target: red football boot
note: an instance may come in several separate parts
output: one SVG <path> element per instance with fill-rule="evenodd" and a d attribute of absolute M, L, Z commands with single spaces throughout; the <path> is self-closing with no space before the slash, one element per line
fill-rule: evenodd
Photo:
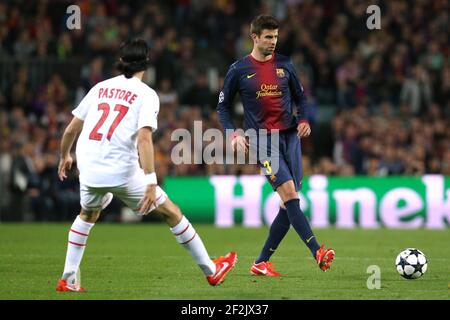
<path fill-rule="evenodd" d="M 78 268 L 78 272 L 75 272 L 64 274 L 62 279 L 59 280 L 55 290 L 58 292 L 85 292 L 85 289 L 80 286 L 81 283 L 80 278 L 80 271 Z"/>
<path fill-rule="evenodd" d="M 275 270 L 275 268 L 272 262 L 266 261 L 264 261 L 257 264 L 255 263 L 251 266 L 250 272 L 254 275 L 266 276 L 273 277 L 281 276 L 281 274 Z"/>
<path fill-rule="evenodd" d="M 317 250 L 316 255 L 316 260 L 321 270 L 325 271 L 329 269 L 330 265 L 334 258 L 335 254 L 334 250 L 330 248 L 326 249 L 327 250 L 323 249 L 324 245 L 323 245 Z"/>
<path fill-rule="evenodd" d="M 237 261 L 237 256 L 236 252 L 230 252 L 224 257 L 220 257 L 212 261 L 215 263 L 216 267 L 216 271 L 214 275 L 208 276 L 206 277 L 209 284 L 213 286 L 215 286 L 219 285 L 224 281 L 226 276 L 229 272 L 233 268 Z"/>
<path fill-rule="evenodd" d="M 56 289 L 57 292 L 85 292 L 85 289 L 83 288 L 82 287 L 69 285 L 66 280 L 62 279 L 61 278 L 58 282 Z"/>

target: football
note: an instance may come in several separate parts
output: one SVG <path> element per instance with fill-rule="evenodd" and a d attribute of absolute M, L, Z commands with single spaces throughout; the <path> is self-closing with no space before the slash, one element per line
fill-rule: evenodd
<path fill-rule="evenodd" d="M 423 252 L 417 249 L 413 248 L 407 248 L 398 254 L 395 261 L 396 268 L 399 274 L 403 277 L 407 279 L 416 279 L 421 277 L 427 270 L 427 261 L 426 257 Z"/>

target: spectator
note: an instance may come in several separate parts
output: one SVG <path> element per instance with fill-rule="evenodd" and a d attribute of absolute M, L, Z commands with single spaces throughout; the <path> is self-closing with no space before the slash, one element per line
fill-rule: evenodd
<path fill-rule="evenodd" d="M 382 30 L 367 31 L 365 9 L 372 2 L 349 0 L 337 5 L 332 2 L 287 1 L 285 6 L 275 1 L 213 1 L 123 2 L 94 0 L 81 2 L 83 16 L 81 29 L 68 31 L 52 2 L 44 1 L 31 6 L 32 10 L 21 10 L 18 4 L 0 2 L 0 170 L 2 177 L 10 170 L 8 179 L 1 181 L 10 193 L 9 204 L 2 202 L 0 206 L 17 206 L 13 211 L 28 219 L 69 219 L 78 206 L 76 174 L 63 185 L 54 180 L 55 163 L 62 128 L 72 118 L 71 111 L 92 86 L 115 73 L 112 66 L 113 54 L 124 39 L 136 36 L 144 37 L 151 47 L 150 56 L 153 66 L 148 73 L 148 81 L 158 92 L 161 104 L 159 128 L 155 133 L 155 154 L 159 182 L 169 175 L 200 175 L 258 173 L 254 166 L 190 165 L 174 165 L 169 157 L 176 142 L 170 141 L 173 130 L 180 128 L 192 129 L 194 120 L 202 120 L 203 130 L 220 127 L 214 110 L 227 66 L 244 52 L 249 40 L 247 18 L 257 12 L 275 10 L 284 25 L 279 36 L 279 50 L 290 55 L 309 99 L 314 138 L 303 142 L 304 174 L 350 175 L 420 175 L 426 173 L 450 174 L 450 68 L 448 50 L 448 3 L 444 1 L 431 2 L 417 1 L 411 11 L 406 1 L 378 1 L 383 13 Z M 337 111 L 328 122 L 321 112 L 325 105 Z M 218 73 L 217 83 L 211 86 L 208 70 Z M 236 111 L 235 118 L 243 116 Z"/>
<path fill-rule="evenodd" d="M 412 68 L 411 75 L 406 79 L 403 85 L 401 93 L 401 102 L 411 107 L 412 113 L 416 115 L 419 114 L 424 114 L 426 110 L 432 101 L 431 83 L 427 72 L 422 66 L 417 65 Z"/>

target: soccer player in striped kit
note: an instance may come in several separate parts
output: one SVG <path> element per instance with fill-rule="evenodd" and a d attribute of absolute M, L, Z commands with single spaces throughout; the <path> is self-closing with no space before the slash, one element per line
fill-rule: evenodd
<path fill-rule="evenodd" d="M 70 151 L 74 142 L 79 134 L 76 150 L 78 168 L 80 172 L 80 193 L 81 211 L 70 228 L 65 265 L 62 277 L 58 282 L 56 290 L 60 292 L 76 291 L 85 291 L 80 285 L 78 272 L 89 234 L 101 212 L 111 201 L 114 195 L 138 214 L 156 213 L 168 224 L 177 241 L 186 248 L 205 275 L 209 284 L 214 286 L 220 284 L 237 261 L 236 252 L 231 252 L 225 256 L 212 261 L 209 256 L 200 237 L 188 220 L 158 185 L 155 170 L 152 134 L 157 128 L 157 117 L 159 110 L 159 99 L 155 91 L 141 81 L 145 71 L 149 67 L 148 48 L 145 41 L 137 39 L 126 42 L 121 47 L 118 68 L 123 74 L 98 83 L 88 93 L 73 112 L 74 117 L 64 132 L 61 143 L 61 155 L 58 172 L 61 181 L 66 177 L 66 170 L 70 169 L 73 162 Z"/>
<path fill-rule="evenodd" d="M 236 130 L 230 111 L 234 97 L 239 92 L 244 108 L 245 129 L 255 129 L 279 130 L 278 151 L 274 148 L 269 139 L 265 143 L 258 137 L 256 144 L 257 150 L 263 149 L 271 158 L 278 161 L 277 172 L 271 172 L 271 167 L 276 167 L 266 158 L 261 157 L 258 151 L 258 165 L 264 170 L 269 182 L 282 200 L 278 214 L 272 223 L 268 237 L 259 256 L 250 269 L 251 274 L 266 276 L 280 276 L 269 260 L 288 231 L 291 225 L 310 250 L 321 269 L 325 271 L 330 268 L 330 264 L 334 258 L 334 251 L 330 248 L 326 249 L 318 243 L 306 217 L 300 208 L 298 192 L 301 188 L 302 178 L 302 167 L 300 138 L 309 136 L 311 130 L 306 116 L 307 101 L 298 77 L 290 59 L 275 52 L 278 34 L 279 23 L 274 17 L 267 15 L 259 15 L 252 21 L 250 31 L 254 46 L 251 53 L 231 65 L 226 75 L 223 88 L 219 95 L 217 110 L 222 127 L 226 130 Z M 246 137 L 233 133 L 230 138 L 233 150 L 243 150 L 247 153 L 250 146 Z"/>

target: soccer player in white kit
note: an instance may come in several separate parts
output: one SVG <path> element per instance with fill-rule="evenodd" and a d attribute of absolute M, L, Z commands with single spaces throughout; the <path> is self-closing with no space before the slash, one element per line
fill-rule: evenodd
<path fill-rule="evenodd" d="M 159 100 L 156 92 L 142 81 L 143 74 L 149 65 L 148 48 L 144 40 L 136 39 L 127 42 L 120 47 L 120 58 L 117 65 L 122 74 L 96 84 L 88 93 L 73 112 L 74 117 L 64 132 L 61 143 L 61 157 L 58 169 L 60 180 L 66 179 L 66 170 L 71 168 L 73 161 L 70 151 L 77 137 L 80 133 L 76 147 L 77 166 L 80 172 L 80 196 L 81 210 L 71 227 L 69 232 L 67 253 L 62 277 L 58 282 L 56 290 L 60 292 L 75 291 L 79 292 L 84 291 L 79 282 L 79 268 L 90 231 L 99 217 L 101 210 L 107 206 L 115 195 L 138 214 L 158 213 L 169 226 L 177 241 L 186 248 L 204 273 L 209 284 L 214 286 L 220 284 L 237 261 L 237 253 L 231 252 L 212 261 L 200 237 L 188 220 L 158 185 L 155 172 L 152 134 L 157 128 L 157 117 L 159 109 Z"/>

